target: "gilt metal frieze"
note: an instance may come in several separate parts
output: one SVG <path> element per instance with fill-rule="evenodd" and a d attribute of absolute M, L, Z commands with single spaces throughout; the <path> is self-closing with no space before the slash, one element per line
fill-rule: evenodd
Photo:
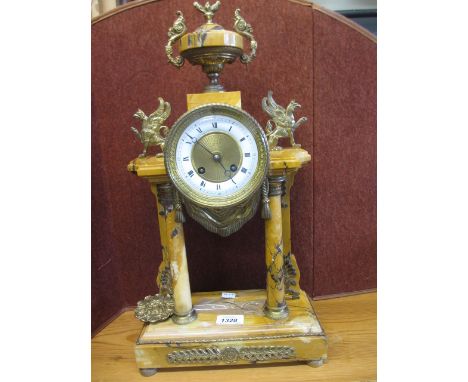
<path fill-rule="evenodd" d="M 223 362 L 229 364 L 238 362 L 239 360 L 252 362 L 287 359 L 295 357 L 295 348 L 288 346 L 250 346 L 238 348 L 229 346 L 222 349 L 215 347 L 196 348 L 179 350 L 171 352 L 166 356 L 169 363 L 178 364 L 203 363 L 216 363 Z"/>

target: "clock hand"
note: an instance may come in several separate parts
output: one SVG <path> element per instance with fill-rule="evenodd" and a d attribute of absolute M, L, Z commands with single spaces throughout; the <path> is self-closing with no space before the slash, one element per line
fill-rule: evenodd
<path fill-rule="evenodd" d="M 216 159 L 214 159 L 215 155 L 215 154 L 212 153 L 205 145 L 200 142 L 201 141 L 196 140 L 196 142 L 195 143 L 200 145 L 202 147 L 209 153 L 210 153 L 210 156 L 211 154 L 214 160 Z"/>
<path fill-rule="evenodd" d="M 203 144 L 196 138 L 191 136 L 187 133 L 185 134 L 191 139 L 193 143 L 198 144 L 202 147 L 212 156 L 215 161 L 214 157 L 216 155 L 214 154 Z"/>
<path fill-rule="evenodd" d="M 191 136 L 187 133 L 185 134 L 191 139 L 193 143 L 198 144 L 202 147 L 211 155 L 213 160 L 221 165 L 224 170 L 225 174 L 227 174 L 233 183 L 236 184 L 231 175 L 231 171 L 227 170 L 224 166 L 221 161 L 221 157 L 222 158 L 220 154 L 214 154 L 203 144 L 196 138 Z"/>
<path fill-rule="evenodd" d="M 217 162 L 221 165 L 225 172 L 226 175 L 227 173 L 229 177 L 234 184 L 236 184 L 236 183 L 233 179 L 231 175 L 231 171 L 227 170 L 224 166 L 221 161 L 219 161 Z"/>

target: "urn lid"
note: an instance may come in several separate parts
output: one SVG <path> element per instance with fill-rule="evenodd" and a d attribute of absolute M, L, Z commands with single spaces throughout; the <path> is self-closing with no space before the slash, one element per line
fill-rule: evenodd
<path fill-rule="evenodd" d="M 224 27 L 218 24 L 213 22 L 214 15 L 221 5 L 221 1 L 217 1 L 212 5 L 208 2 L 203 6 L 196 2 L 194 2 L 194 7 L 202 13 L 206 19 L 206 23 L 200 26 L 193 32 L 185 34 L 181 39 L 179 43 L 179 51 L 182 53 L 190 49 L 215 46 L 220 47 L 227 47 L 236 48 L 242 50 L 243 48 L 243 37 L 238 33 L 224 29 Z"/>
<path fill-rule="evenodd" d="M 179 52 L 183 55 L 187 50 L 206 47 L 228 47 L 240 49 L 240 55 L 242 54 L 243 46 L 243 39 L 241 35 L 233 31 L 227 30 L 222 26 L 216 23 L 208 22 L 198 27 L 195 31 L 186 34 L 180 39 L 179 46 Z"/>

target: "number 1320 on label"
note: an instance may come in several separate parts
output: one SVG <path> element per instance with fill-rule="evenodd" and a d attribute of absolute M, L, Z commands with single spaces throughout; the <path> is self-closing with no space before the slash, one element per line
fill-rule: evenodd
<path fill-rule="evenodd" d="M 244 315 L 218 315 L 216 320 L 216 324 L 219 325 L 243 325 L 244 323 Z"/>

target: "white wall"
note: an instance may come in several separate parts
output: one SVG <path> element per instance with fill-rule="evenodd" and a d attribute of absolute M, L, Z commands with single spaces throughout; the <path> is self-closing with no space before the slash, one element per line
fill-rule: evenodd
<path fill-rule="evenodd" d="M 324 7 L 328 9 L 336 11 L 340 10 L 350 10 L 373 9 L 377 9 L 377 0 L 311 0 L 311 2 L 315 3 Z"/>

